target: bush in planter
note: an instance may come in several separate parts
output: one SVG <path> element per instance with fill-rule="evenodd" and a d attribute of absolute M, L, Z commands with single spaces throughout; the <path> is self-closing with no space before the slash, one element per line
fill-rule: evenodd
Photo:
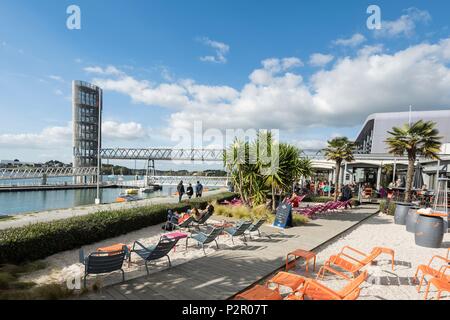
<path fill-rule="evenodd" d="M 167 218 L 167 210 L 171 209 L 181 212 L 192 206 L 204 208 L 210 202 L 214 200 L 229 200 L 235 197 L 235 193 L 224 193 L 216 196 L 207 197 L 193 200 L 179 204 L 164 204 L 119 210 L 99 212 L 87 215 L 67 219 L 29 225 L 0 231 L 0 264 L 13 263 L 14 264 L 41 259 L 63 251 L 79 248 L 84 245 L 90 244 L 165 222 Z"/>
<path fill-rule="evenodd" d="M 388 207 L 387 201 L 385 200 L 381 200 L 380 202 L 379 209 L 381 213 L 386 213 L 386 211 Z"/>
<path fill-rule="evenodd" d="M 388 203 L 387 214 L 393 216 L 395 215 L 396 207 L 396 203 L 392 201 L 391 201 Z"/>

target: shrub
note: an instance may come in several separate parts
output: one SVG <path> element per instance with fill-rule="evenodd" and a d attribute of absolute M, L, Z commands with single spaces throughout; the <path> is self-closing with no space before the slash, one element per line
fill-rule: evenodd
<path fill-rule="evenodd" d="M 393 216 L 395 215 L 396 207 L 396 203 L 392 201 L 390 201 L 388 206 L 387 213 L 389 215 Z"/>
<path fill-rule="evenodd" d="M 293 214 L 293 225 L 294 227 L 299 226 L 305 225 L 305 224 L 309 223 L 309 219 L 306 217 L 302 215 L 298 214 Z"/>
<path fill-rule="evenodd" d="M 244 205 L 240 206 L 227 206 L 221 205 L 214 203 L 215 210 L 215 214 L 221 216 L 230 217 L 241 220 L 251 220 L 255 221 L 261 218 L 266 218 L 269 223 L 273 222 L 275 217 L 268 208 L 264 205 L 260 205 L 253 208 Z"/>
<path fill-rule="evenodd" d="M 99 212 L 83 216 L 31 225 L 0 231 L 0 264 L 9 263 L 19 263 L 41 259 L 60 252 L 77 248 L 144 228 L 161 223 L 166 222 L 168 209 L 183 211 L 192 206 L 204 209 L 209 202 L 235 198 L 235 193 L 223 193 L 215 196 L 196 199 L 178 204 L 162 204 L 136 208 Z"/>
<path fill-rule="evenodd" d="M 379 205 L 379 209 L 381 213 L 386 213 L 387 205 L 387 201 L 385 200 L 381 200 Z"/>

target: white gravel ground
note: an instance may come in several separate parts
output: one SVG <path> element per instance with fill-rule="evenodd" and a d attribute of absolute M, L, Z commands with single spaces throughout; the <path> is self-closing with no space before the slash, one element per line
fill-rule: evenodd
<path fill-rule="evenodd" d="M 413 279 L 417 266 L 421 264 L 427 264 L 433 255 L 440 255 L 446 257 L 447 249 L 450 245 L 450 234 L 445 235 L 442 249 L 433 249 L 420 247 L 415 245 L 414 234 L 407 232 L 404 226 L 395 225 L 392 217 L 384 215 L 378 215 L 371 218 L 355 230 L 345 235 L 318 252 L 316 273 L 330 255 L 338 253 L 345 246 L 350 246 L 367 253 L 374 247 L 378 246 L 391 248 L 395 250 L 395 268 L 392 272 L 390 255 L 380 255 L 375 264 L 367 267 L 369 278 L 363 285 L 360 299 L 367 300 L 416 300 L 423 299 L 425 287 L 423 287 L 421 293 L 417 292 Z M 319 281 L 326 285 L 337 290 L 344 287 L 346 282 L 327 272 L 325 279 Z M 299 266 L 294 272 L 304 275 L 303 267 Z M 450 294 L 443 294 L 442 299 L 450 300 Z M 429 299 L 435 297 L 435 293 L 430 293 Z"/>
<path fill-rule="evenodd" d="M 79 250 L 70 250 L 53 255 L 43 260 L 48 267 L 44 269 L 28 274 L 21 279 L 24 281 L 32 281 L 38 284 L 61 283 L 65 283 L 76 278 L 80 278 L 84 271 L 84 267 L 79 261 Z M 83 247 L 85 255 L 95 251 L 99 248 L 108 246 L 119 243 L 127 244 L 132 246 L 135 240 L 146 246 L 156 245 L 165 231 L 161 229 L 162 224 L 147 228 L 114 238 Z M 173 266 L 179 265 L 194 259 L 204 257 L 204 253 L 195 240 L 189 240 L 189 245 L 187 251 L 185 245 L 187 239 L 181 239 L 178 243 L 176 250 L 169 254 Z M 145 265 L 140 257 L 132 253 L 132 264 L 129 266 L 127 262 L 124 263 L 125 279 L 128 280 L 146 275 Z M 95 283 L 101 287 L 122 282 L 121 272 L 116 272 L 110 275 L 88 276 L 88 287 Z M 233 245 L 230 237 L 224 235 L 219 237 L 218 242 L 221 249 L 228 247 L 238 246 L 243 244 L 241 240 L 235 239 L 235 245 Z M 157 261 L 155 264 L 149 265 L 150 274 L 164 269 L 168 267 L 168 260 L 163 258 Z M 215 243 L 205 246 L 206 255 L 210 255 L 216 251 Z M 211 223 L 216 223 L 221 221 L 211 220 Z"/>

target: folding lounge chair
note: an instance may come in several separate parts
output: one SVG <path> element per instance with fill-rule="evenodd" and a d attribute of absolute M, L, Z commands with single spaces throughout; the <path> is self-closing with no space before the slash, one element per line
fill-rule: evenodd
<path fill-rule="evenodd" d="M 171 261 L 168 255 L 175 246 L 180 239 L 174 238 L 175 239 L 170 238 L 162 237 L 157 245 L 149 247 L 145 247 L 144 245 L 137 241 L 134 242 L 133 247 L 131 252 L 135 253 L 145 261 L 145 265 L 147 273 L 149 275 L 148 263 L 162 258 L 166 256 L 170 267 L 171 265 Z M 129 257 L 130 261 L 131 261 L 131 256 Z"/>
<path fill-rule="evenodd" d="M 79 253 L 79 258 L 80 262 L 85 266 L 84 277 L 84 287 L 86 287 L 86 279 L 89 274 L 102 274 L 111 273 L 115 271 L 122 271 L 122 281 L 124 281 L 125 277 L 123 269 L 123 264 L 125 259 L 129 254 L 127 245 L 121 250 L 113 252 L 95 252 L 86 257 L 84 255 L 84 251 L 81 249 Z"/>
<path fill-rule="evenodd" d="M 258 232 L 258 236 L 261 237 L 260 227 L 266 223 L 267 219 L 263 218 L 261 218 L 256 222 L 251 225 L 246 231 L 249 235 L 250 238 L 252 238 L 252 232 Z M 270 240 L 270 236 L 267 235 L 267 236 Z"/>
<path fill-rule="evenodd" d="M 252 222 L 250 221 L 242 221 L 235 226 L 237 227 L 226 228 L 225 227 L 224 232 L 231 236 L 233 245 L 234 243 L 234 237 L 244 236 L 243 237 L 245 242 L 246 240 L 245 233 L 249 228 L 252 224 Z"/>
<path fill-rule="evenodd" d="M 419 265 L 416 271 L 414 278 L 417 282 L 418 280 L 418 276 L 420 271 L 422 274 L 422 276 L 419 282 L 418 286 L 417 291 L 420 292 L 424 280 L 426 276 L 429 276 L 435 278 L 440 278 L 443 273 L 442 273 L 445 267 L 446 268 L 450 262 L 449 258 L 450 248 L 447 251 L 447 258 L 437 255 L 436 255 L 432 257 L 427 265 Z M 440 260 L 443 264 L 441 265 L 439 269 L 435 269 L 432 265 L 436 265 L 436 260 Z"/>
<path fill-rule="evenodd" d="M 337 267 L 347 272 L 351 273 L 353 278 L 366 266 L 370 264 L 383 253 L 391 255 L 392 266 L 392 270 L 394 270 L 395 254 L 394 250 L 389 248 L 377 247 L 373 248 L 370 254 L 366 254 L 358 250 L 348 246 L 346 246 L 336 255 L 331 256 L 319 270 L 318 277 L 323 278 L 325 274 L 325 271 L 328 271 L 342 277 L 342 278 L 349 279 L 351 278 L 334 268 Z M 350 255 L 348 251 L 355 253 L 360 256 L 357 258 Z"/>
<path fill-rule="evenodd" d="M 200 226 L 206 226 L 207 224 L 208 219 L 213 215 L 213 212 L 209 212 L 208 210 L 197 222 L 194 218 L 193 224 L 198 230 Z"/>
<path fill-rule="evenodd" d="M 366 270 L 356 278 L 350 281 L 342 290 L 336 291 L 327 287 L 315 280 L 307 279 L 303 287 L 302 287 L 292 295 L 288 296 L 287 300 L 304 300 L 306 296 L 306 298 L 313 300 L 354 300 L 358 299 L 361 291 L 360 286 L 364 283 L 368 275 Z"/>
<path fill-rule="evenodd" d="M 210 233 L 206 234 L 202 232 L 195 234 L 191 235 L 190 237 L 186 238 L 186 248 L 187 250 L 189 238 L 190 239 L 192 239 L 196 240 L 198 245 L 201 245 L 204 253 L 206 256 L 206 253 L 204 247 L 205 245 L 210 243 L 214 241 L 216 244 L 218 250 L 219 248 L 217 241 L 217 237 L 224 232 L 224 228 L 222 227 L 219 228 L 216 228 L 212 229 Z"/>
<path fill-rule="evenodd" d="M 190 215 L 187 219 L 180 223 L 170 222 L 171 225 L 176 229 L 189 229 L 194 221 L 195 221 L 193 217 L 191 216 Z"/>

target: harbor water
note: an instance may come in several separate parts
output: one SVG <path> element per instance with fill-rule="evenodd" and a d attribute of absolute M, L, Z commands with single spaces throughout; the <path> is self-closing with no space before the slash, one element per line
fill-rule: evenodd
<path fill-rule="evenodd" d="M 91 205 L 95 203 L 96 193 L 96 188 L 92 189 L 62 190 L 32 191 L 0 192 L 0 216 L 11 216 L 19 214 L 36 212 L 57 209 L 63 209 L 87 205 Z M 102 203 L 113 203 L 119 195 L 124 193 L 125 189 L 119 188 L 106 188 L 100 190 Z M 169 196 L 176 192 L 176 187 L 163 187 L 162 190 L 155 191 L 148 193 L 139 193 L 138 197 L 144 198 L 149 198 Z M 14 183 L 7 181 L 3 181 L 0 185 L 38 185 L 39 181 L 33 180 L 28 181 L 15 181 Z M 61 178 L 47 181 L 49 185 L 71 183 L 71 178 Z M 123 180 L 134 180 L 135 176 L 125 176 Z M 107 177 L 103 180 L 107 182 Z"/>

